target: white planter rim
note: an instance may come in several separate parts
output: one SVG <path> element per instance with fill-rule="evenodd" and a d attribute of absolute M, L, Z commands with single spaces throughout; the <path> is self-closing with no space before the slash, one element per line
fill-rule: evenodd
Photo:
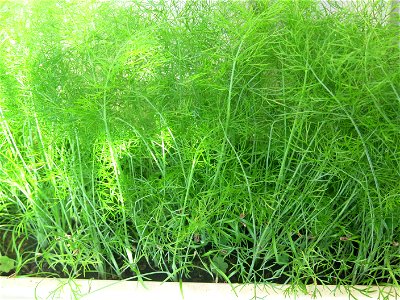
<path fill-rule="evenodd" d="M 400 295 L 400 288 L 390 285 L 384 287 L 370 286 L 316 286 L 310 285 L 306 286 L 307 291 L 298 288 L 294 293 L 290 285 L 264 284 L 234 284 L 230 285 L 225 283 L 199 283 L 185 282 L 181 284 L 177 282 L 149 282 L 106 280 L 62 279 L 27 277 L 18 277 L 14 278 L 0 277 L 0 299 L 4 300 L 19 299 L 143 299 L 182 299 L 186 300 L 215 299 L 239 300 L 262 299 L 360 299 L 398 299 Z"/>

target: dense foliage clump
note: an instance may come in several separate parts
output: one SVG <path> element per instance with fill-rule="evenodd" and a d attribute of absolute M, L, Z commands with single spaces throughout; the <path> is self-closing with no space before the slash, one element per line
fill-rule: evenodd
<path fill-rule="evenodd" d="M 349 5 L 326 1 L 214 1 L 160 2 L 102 1 L 49 1 L 21 3 L 3 1 L 0 5 L 0 232 L 0 254 L 15 258 L 15 273 L 60 274 L 75 277 L 95 275 L 104 278 L 141 278 L 149 272 L 157 272 L 169 279 L 189 278 L 195 268 L 228 281 L 351 284 L 397 283 L 400 275 L 400 146 L 400 72 L 399 29 L 390 12 L 388 1 L 355 2 Z"/>

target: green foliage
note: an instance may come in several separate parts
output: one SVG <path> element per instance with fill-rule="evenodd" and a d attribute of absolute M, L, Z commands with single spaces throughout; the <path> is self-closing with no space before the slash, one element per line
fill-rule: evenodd
<path fill-rule="evenodd" d="M 17 274 L 34 263 L 36 273 L 53 272 L 75 277 L 96 272 L 101 277 L 141 276 L 139 265 L 144 260 L 170 278 L 188 277 L 192 268 L 202 268 L 212 274 L 217 267 L 226 277 L 246 282 L 284 280 L 296 286 L 310 281 L 328 284 L 373 284 L 384 281 L 396 283 L 399 279 L 400 154 L 398 144 L 400 137 L 400 77 L 398 27 L 389 21 L 387 1 L 359 1 L 348 6 L 332 1 L 254 1 L 158 1 L 146 3 L 131 1 L 29 1 L 28 2 L 1 1 L 0 8 L 0 233 L 12 235 L 0 251 L 15 258 Z"/>
<path fill-rule="evenodd" d="M 15 269 L 15 261 L 12 259 L 6 256 L 1 256 L 0 254 L 0 273 L 5 272 L 3 273 L 7 273 L 14 269 Z"/>
<path fill-rule="evenodd" d="M 218 271 L 224 273 L 228 270 L 228 265 L 225 261 L 223 257 L 219 256 L 215 256 L 212 261 L 211 270 L 218 274 Z"/>

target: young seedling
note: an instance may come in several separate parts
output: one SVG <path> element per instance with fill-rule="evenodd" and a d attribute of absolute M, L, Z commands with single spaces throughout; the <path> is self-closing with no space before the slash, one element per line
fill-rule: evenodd
<path fill-rule="evenodd" d="M 3 273 L 8 273 L 14 269 L 15 267 L 15 260 L 12 259 L 6 256 L 4 256 L 0 255 L 0 274 Z"/>
<path fill-rule="evenodd" d="M 218 255 L 214 257 L 211 262 L 211 271 L 215 274 L 216 278 L 215 277 L 215 282 L 218 283 L 219 277 L 219 275 L 223 275 L 221 276 L 226 277 L 226 272 L 228 268 L 228 264 L 225 261 L 224 257 Z"/>

